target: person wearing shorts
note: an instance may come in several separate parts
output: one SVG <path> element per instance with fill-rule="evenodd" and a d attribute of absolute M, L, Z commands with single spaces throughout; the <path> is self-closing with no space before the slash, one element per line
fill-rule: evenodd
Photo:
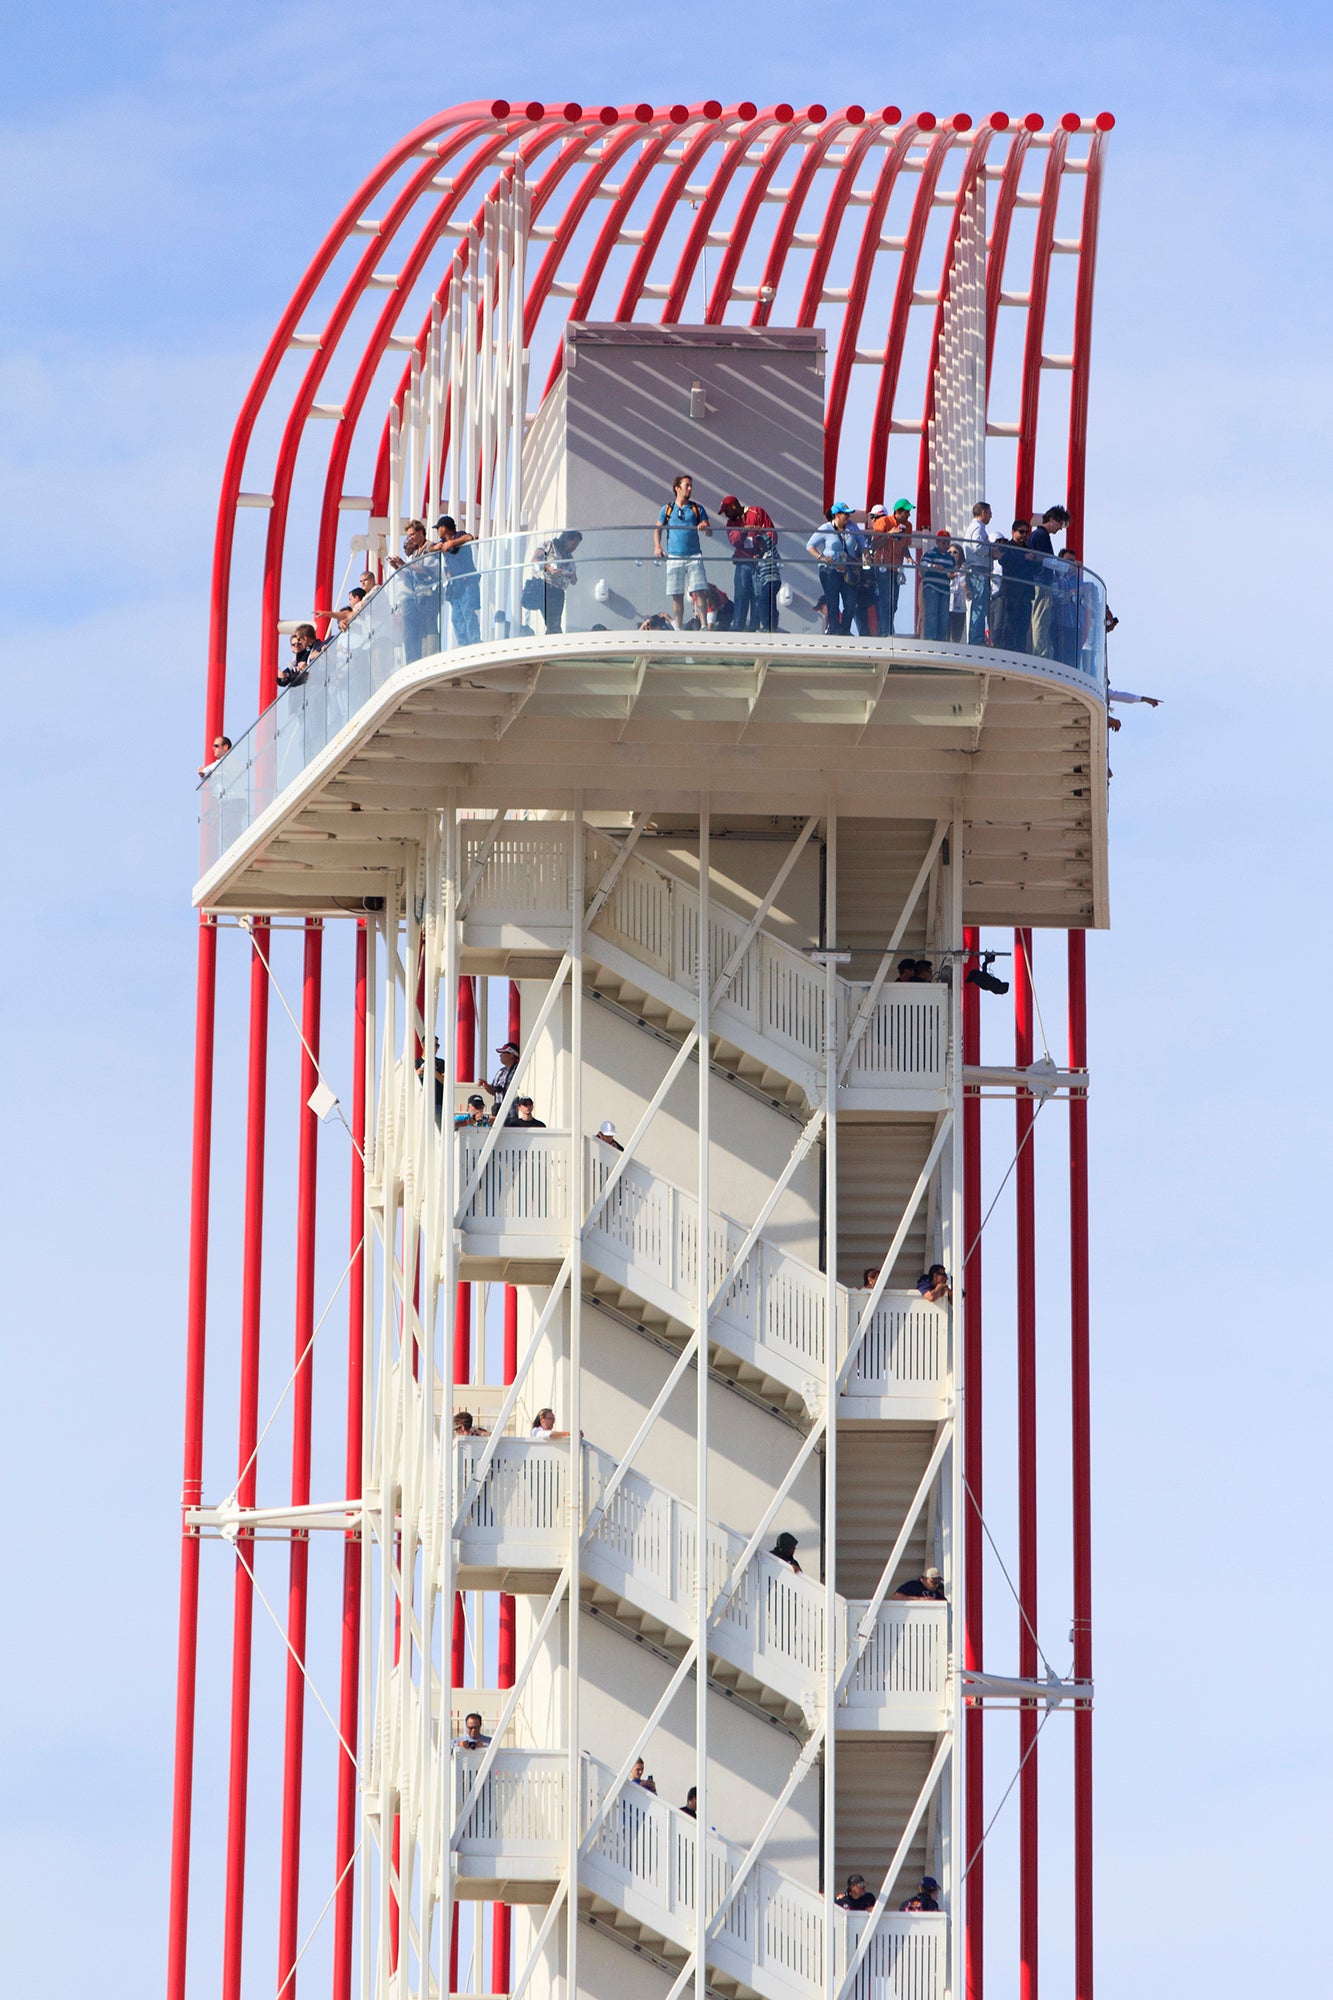
<path fill-rule="evenodd" d="M 654 556 L 666 562 L 666 591 L 672 602 L 674 628 L 681 631 L 684 624 L 684 598 L 687 591 L 693 600 L 701 628 L 706 623 L 706 605 L 701 609 L 701 600 L 707 589 L 707 580 L 701 552 L 700 533 L 711 536 L 712 530 L 706 511 L 692 500 L 692 475 L 680 474 L 673 480 L 673 500 L 661 509 L 654 532 Z"/>

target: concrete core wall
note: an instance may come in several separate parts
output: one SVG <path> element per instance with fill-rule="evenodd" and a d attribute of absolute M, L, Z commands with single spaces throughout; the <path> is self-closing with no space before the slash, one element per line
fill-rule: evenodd
<path fill-rule="evenodd" d="M 673 475 L 689 471 L 695 482 L 694 496 L 720 528 L 716 503 L 726 493 L 765 506 L 780 530 L 805 538 L 824 516 L 824 335 L 822 329 L 572 323 L 565 334 L 565 369 L 530 426 L 525 445 L 525 516 L 533 528 L 651 525 L 670 495 Z"/>

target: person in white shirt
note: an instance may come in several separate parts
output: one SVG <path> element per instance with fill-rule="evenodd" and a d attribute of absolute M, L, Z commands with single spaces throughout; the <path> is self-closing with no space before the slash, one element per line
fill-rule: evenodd
<path fill-rule="evenodd" d="M 988 531 L 993 512 L 987 502 L 980 501 L 972 508 L 972 521 L 964 536 L 966 575 L 969 610 L 967 639 L 970 645 L 982 646 L 986 644 L 991 592 L 991 538 Z"/>
<path fill-rule="evenodd" d="M 207 779 L 218 767 L 232 747 L 231 739 L 221 734 L 213 740 L 213 754 L 212 759 L 197 767 L 200 781 Z"/>
<path fill-rule="evenodd" d="M 1147 705 L 1155 708 L 1161 705 L 1160 699 L 1127 691 L 1108 689 L 1107 696 L 1108 703 L 1136 704 Z M 1113 731 L 1120 731 L 1121 721 L 1108 713 L 1108 726 Z"/>
<path fill-rule="evenodd" d="M 465 1718 L 464 1733 L 453 1740 L 453 1749 L 473 1749 L 484 1748 L 490 1744 L 491 1737 L 483 1733 L 482 1718 L 478 1712 L 471 1712 Z"/>

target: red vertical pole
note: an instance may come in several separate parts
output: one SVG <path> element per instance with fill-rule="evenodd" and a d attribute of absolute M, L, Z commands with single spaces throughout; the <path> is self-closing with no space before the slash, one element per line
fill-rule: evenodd
<path fill-rule="evenodd" d="M 1070 1092 L 1070 1208 L 1073 1591 L 1074 1677 L 1091 1680 L 1093 1668 L 1092 1649 L 1091 1479 L 1090 1452 L 1090 1321 L 1088 1115 L 1086 1094 Z M 1075 2000 L 1093 2000 L 1093 1929 L 1092 1712 L 1080 1705 L 1073 1717 L 1074 1751 Z M 1068 1027 L 1070 1068 L 1082 1070 L 1087 1067 L 1086 935 L 1072 930 L 1068 942 Z"/>
<path fill-rule="evenodd" d="M 294 1359 L 291 1500 L 293 1507 L 310 1503 L 313 1365 L 316 1211 L 319 1121 L 308 1102 L 318 1083 L 322 964 L 322 922 L 307 917 L 304 936 L 297 1184 Z M 286 2000 L 294 2000 L 296 1958 L 300 1949 L 299 1907 L 309 1549 L 309 1530 L 292 1531 L 289 1564 L 282 1826 L 280 1846 L 278 1988 Z"/>
<path fill-rule="evenodd" d="M 1029 1092 L 1018 1090 L 1015 1097 L 1017 1350 L 1019 1628 L 1018 1655 L 1020 1676 L 1035 1677 L 1037 1670 L 1037 1499 L 1035 1173 L 1033 1143 L 1034 1102 Z M 1019 1710 L 1019 1749 L 1022 1768 L 1019 1783 L 1019 1860 L 1020 2000 L 1037 2000 L 1039 1901 L 1037 1712 L 1034 1704 L 1026 1703 Z M 1031 929 L 1014 930 L 1013 980 L 1016 1066 L 1025 1070 L 1034 1059 Z"/>
<path fill-rule="evenodd" d="M 241 1357 L 237 1499 L 243 1509 L 255 1504 L 263 1229 L 269 982 L 265 962 L 270 946 L 271 930 L 265 918 L 254 919 L 252 944 L 241 1318 Z M 252 1530 L 239 1533 L 234 1593 L 228 1801 L 221 2000 L 241 2000 L 247 1817 L 253 1586 L 250 1573 L 256 1547 Z"/>
<path fill-rule="evenodd" d="M 498 1904 L 493 1907 L 492 1934 L 491 1991 L 496 1994 L 508 1993 L 511 1985 L 512 1914 L 508 1905 Z M 516 1599 L 506 1592 L 500 1596 L 497 1653 L 497 1684 L 501 1689 L 513 1687 L 516 1673 Z M 502 1382 L 508 1387 L 517 1375 L 517 1287 L 506 1286 L 504 1298 Z M 508 992 L 508 1039 L 521 1044 L 521 989 L 517 981 L 510 981 Z"/>
<path fill-rule="evenodd" d="M 983 1658 L 983 1539 L 981 1517 L 983 1464 L 982 1397 L 982 1266 L 981 1101 L 975 1086 L 963 1094 L 964 1319 L 963 1450 L 966 1488 L 963 1542 L 965 1567 L 964 1622 L 964 1664 L 971 1671 L 981 1671 Z M 982 1850 L 985 1818 L 982 1708 L 974 1705 L 966 1711 L 964 1723 L 964 1865 L 967 1869 L 964 1969 L 965 2000 L 982 2000 L 984 1977 L 984 1858 Z M 963 1062 L 967 1066 L 980 1061 L 979 990 L 964 981 L 962 999 Z M 977 965 L 978 928 L 964 929 L 964 973 Z"/>
<path fill-rule="evenodd" d="M 202 1497 L 203 1416 L 209 1229 L 217 935 L 215 922 L 203 915 L 198 937 L 190 1236 L 186 1342 L 185 1429 L 182 1508 L 200 1505 Z M 193 1763 L 198 1629 L 199 1543 L 197 1532 L 182 1526 L 176 1729 L 174 1755 L 172 1845 L 166 2000 L 185 2000 L 193 1788 Z"/>
<path fill-rule="evenodd" d="M 349 1276 L 348 1367 L 345 1488 L 348 1499 L 361 1498 L 364 1373 L 364 1157 L 367 1098 L 367 934 L 364 920 L 357 927 L 354 998 L 350 1251 L 353 1260 Z M 351 1863 L 356 1844 L 356 1758 L 339 1746 L 336 1814 L 335 1879 L 338 1883 L 335 1902 L 332 1980 L 332 2000 L 351 2000 L 354 1911 L 354 1883 Z M 356 1753 L 359 1701 L 359 1653 L 362 1553 L 357 1537 L 349 1533 L 344 1544 L 339 1723 L 341 1741 Z"/>

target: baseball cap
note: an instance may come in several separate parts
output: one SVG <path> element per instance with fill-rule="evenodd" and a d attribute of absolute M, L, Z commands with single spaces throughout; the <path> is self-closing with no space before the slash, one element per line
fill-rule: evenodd
<path fill-rule="evenodd" d="M 940 1885 L 936 1879 L 929 1875 L 922 1878 L 920 1886 L 922 1890 L 932 1892 L 938 1892 Z"/>
<path fill-rule="evenodd" d="M 599 1128 L 599 1135 L 607 1137 L 615 1137 L 616 1133 L 616 1129 L 615 1124 L 611 1121 L 607 1120 L 602 1122 Z"/>
<path fill-rule="evenodd" d="M 909 512 L 913 511 L 913 503 L 906 498 L 900 498 L 895 501 L 893 511 L 896 512 L 905 510 Z"/>
<path fill-rule="evenodd" d="M 741 506 L 738 497 L 734 495 L 727 495 L 720 499 L 718 504 L 719 510 L 724 512 Z"/>
<path fill-rule="evenodd" d="M 479 1094 L 473 1094 L 468 1096 L 467 1103 L 469 1107 L 485 1109 L 485 1099 Z"/>
<path fill-rule="evenodd" d="M 927 1580 L 935 1581 L 942 1580 L 942 1572 L 937 1568 L 932 1566 L 925 1569 L 924 1576 Z"/>
<path fill-rule="evenodd" d="M 869 510 L 869 517 L 873 518 L 887 515 L 888 511 L 883 502 L 876 502 Z"/>
<path fill-rule="evenodd" d="M 848 502 L 836 501 L 829 510 L 830 518 L 840 513 L 851 515 L 856 511 Z"/>
<path fill-rule="evenodd" d="M 516 1054 L 518 1053 L 518 1044 L 512 1041 L 508 1041 L 503 1044 L 497 1045 L 496 1052 L 503 1054 L 507 1053 L 511 1051 Z"/>

